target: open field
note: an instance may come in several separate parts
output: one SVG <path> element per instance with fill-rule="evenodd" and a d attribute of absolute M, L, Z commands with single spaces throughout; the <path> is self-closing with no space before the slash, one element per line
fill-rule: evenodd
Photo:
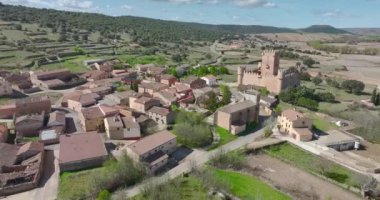
<path fill-rule="evenodd" d="M 346 168 L 317 156 L 304 151 L 290 144 L 287 143 L 267 148 L 263 151 L 268 155 L 277 158 L 281 160 L 297 167 L 310 173 L 319 175 L 335 181 L 348 187 L 352 187 L 360 189 L 362 185 L 367 182 L 367 178 L 361 175 Z"/>
<path fill-rule="evenodd" d="M 331 183 L 286 163 L 266 155 L 260 154 L 262 155 L 253 155 L 248 157 L 249 166 L 255 171 L 254 174 L 262 179 L 266 180 L 280 190 L 289 194 L 296 200 L 313 200 L 318 199 L 325 200 L 329 199 L 340 200 L 360 200 L 359 196 Z"/>
<path fill-rule="evenodd" d="M 230 188 L 232 194 L 242 199 L 260 199 L 283 200 L 289 200 L 292 199 L 288 196 L 273 188 L 267 184 L 261 181 L 257 178 L 252 176 L 236 172 L 226 170 L 214 169 L 215 177 L 220 181 L 228 184 Z"/>

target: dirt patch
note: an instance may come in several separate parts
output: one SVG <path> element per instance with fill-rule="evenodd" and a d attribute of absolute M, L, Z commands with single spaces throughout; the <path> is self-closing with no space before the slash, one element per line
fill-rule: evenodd
<path fill-rule="evenodd" d="M 255 155 L 248 157 L 248 161 L 249 165 L 254 171 L 253 173 L 257 176 L 267 181 L 273 185 L 277 188 L 291 195 L 294 199 L 305 200 L 323 200 L 327 199 L 342 200 L 358 200 L 361 198 L 354 194 L 335 185 L 290 165 L 266 155 Z"/>

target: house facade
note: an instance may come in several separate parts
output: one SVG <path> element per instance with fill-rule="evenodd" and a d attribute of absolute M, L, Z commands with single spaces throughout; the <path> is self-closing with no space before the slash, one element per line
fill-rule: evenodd
<path fill-rule="evenodd" d="M 140 126 L 134 117 L 122 117 L 118 115 L 115 116 L 109 117 L 108 117 L 104 119 L 105 128 L 106 132 L 108 138 L 113 140 L 134 139 L 139 139 L 141 136 Z"/>
<path fill-rule="evenodd" d="M 147 111 L 147 116 L 160 125 L 165 125 L 174 123 L 175 119 L 175 112 L 169 110 L 169 109 L 161 107 L 155 106 L 153 107 Z"/>
<path fill-rule="evenodd" d="M 169 157 L 169 155 L 175 151 L 177 145 L 176 136 L 168 131 L 163 131 L 156 133 L 143 138 L 127 146 L 127 154 L 133 159 L 137 162 L 142 163 L 146 168 L 148 172 L 153 173 L 167 164 Z"/>
<path fill-rule="evenodd" d="M 218 110 L 215 117 L 215 124 L 227 130 L 235 135 L 242 132 L 246 130 L 246 126 L 254 122 L 258 122 L 259 110 L 259 104 L 248 100 L 248 101 L 241 102 L 234 104 L 228 105 Z"/>
<path fill-rule="evenodd" d="M 313 136 L 312 131 L 311 133 L 312 124 L 312 120 L 306 117 L 301 113 L 292 109 L 288 109 L 288 110 L 283 111 L 279 117 L 278 118 L 278 127 L 280 131 L 281 132 L 297 140 L 298 141 L 308 141 L 312 140 Z"/>
<path fill-rule="evenodd" d="M 59 164 L 60 170 L 61 172 L 68 171 L 74 171 L 101 166 L 103 162 L 107 160 L 108 154 L 102 139 L 101 135 L 93 132 L 87 133 L 82 133 L 66 135 L 61 135 L 59 141 L 60 139 Z"/>

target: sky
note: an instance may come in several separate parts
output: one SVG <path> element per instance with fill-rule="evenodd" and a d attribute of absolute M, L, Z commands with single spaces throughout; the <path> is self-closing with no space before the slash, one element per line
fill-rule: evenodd
<path fill-rule="evenodd" d="M 4 4 L 22 5 L 40 8 L 51 8 L 60 10 L 64 10 L 86 12 L 94 12 L 114 16 L 123 16 L 125 15 L 146 17 L 158 19 L 216 24 L 263 25 L 294 28 L 302 28 L 316 24 L 326 24 L 341 28 L 356 27 L 380 27 L 380 0 L 0 0 Z"/>

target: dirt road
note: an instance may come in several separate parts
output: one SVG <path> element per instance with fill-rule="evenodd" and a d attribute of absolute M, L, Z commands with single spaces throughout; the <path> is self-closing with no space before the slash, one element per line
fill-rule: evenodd
<path fill-rule="evenodd" d="M 305 200 L 313 200 L 317 199 L 324 200 L 330 199 L 335 200 L 360 200 L 360 197 L 331 183 L 325 181 L 317 177 L 292 166 L 274 158 L 270 157 L 266 155 L 253 155 L 248 158 L 248 161 L 251 168 L 257 168 L 254 173 L 263 179 L 267 181 L 276 187 L 285 192 L 291 195 L 294 199 Z"/>

